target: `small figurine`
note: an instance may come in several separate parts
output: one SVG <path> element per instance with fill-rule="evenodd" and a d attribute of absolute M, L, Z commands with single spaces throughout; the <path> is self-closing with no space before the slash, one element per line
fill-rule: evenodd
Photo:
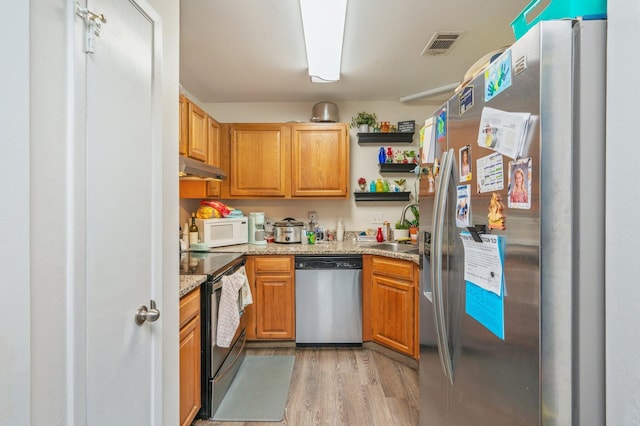
<path fill-rule="evenodd" d="M 493 192 L 489 207 L 488 220 L 488 229 L 506 230 L 506 223 L 505 225 L 506 217 L 504 214 L 504 207 L 502 203 L 500 195 Z"/>
<path fill-rule="evenodd" d="M 431 168 L 428 168 L 427 178 L 428 182 L 428 192 L 430 193 L 434 192 L 435 188 L 434 189 L 435 181 L 434 176 Z"/>

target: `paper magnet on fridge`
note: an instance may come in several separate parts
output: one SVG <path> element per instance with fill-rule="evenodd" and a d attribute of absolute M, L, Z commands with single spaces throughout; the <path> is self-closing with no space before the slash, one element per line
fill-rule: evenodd
<path fill-rule="evenodd" d="M 500 195 L 496 193 L 493 193 L 489 206 L 488 221 L 488 229 L 506 230 L 506 216 L 504 213 L 504 207 Z"/>

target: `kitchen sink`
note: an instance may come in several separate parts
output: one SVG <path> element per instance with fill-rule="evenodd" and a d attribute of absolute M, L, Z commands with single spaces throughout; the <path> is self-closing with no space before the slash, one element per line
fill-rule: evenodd
<path fill-rule="evenodd" d="M 396 243 L 390 242 L 386 242 L 384 243 L 380 243 L 369 246 L 369 248 L 397 252 L 412 254 L 418 254 L 418 249 L 415 245 L 411 244 Z"/>

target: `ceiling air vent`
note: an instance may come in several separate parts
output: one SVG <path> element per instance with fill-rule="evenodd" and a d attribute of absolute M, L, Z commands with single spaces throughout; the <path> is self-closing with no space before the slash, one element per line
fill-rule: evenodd
<path fill-rule="evenodd" d="M 436 32 L 432 37 L 423 50 L 420 56 L 431 55 L 436 55 L 445 53 L 449 51 L 453 45 L 465 32 Z"/>

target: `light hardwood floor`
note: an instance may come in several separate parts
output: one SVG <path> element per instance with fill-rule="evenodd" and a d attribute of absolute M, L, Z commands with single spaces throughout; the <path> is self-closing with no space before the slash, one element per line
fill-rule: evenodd
<path fill-rule="evenodd" d="M 212 426 L 216 425 L 229 426 L 286 425 L 294 426 L 323 425 L 411 426 L 417 425 L 419 412 L 418 377 L 417 371 L 370 349 L 360 348 L 276 348 L 272 349 L 249 349 L 247 355 L 296 355 L 284 420 L 280 422 L 219 422 L 200 420 L 194 422 L 194 426 Z"/>

